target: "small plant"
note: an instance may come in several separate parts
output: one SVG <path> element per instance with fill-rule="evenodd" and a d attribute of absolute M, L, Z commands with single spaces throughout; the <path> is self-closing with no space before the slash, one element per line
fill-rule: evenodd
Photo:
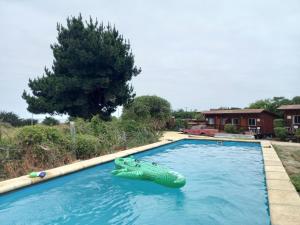
<path fill-rule="evenodd" d="M 288 134 L 288 132 L 286 128 L 282 127 L 276 127 L 274 128 L 275 136 L 277 137 L 281 140 L 283 141 L 287 138 Z"/>
<path fill-rule="evenodd" d="M 236 126 L 232 124 L 227 124 L 224 126 L 224 130 L 226 133 L 230 133 L 235 134 L 239 133 L 239 132 Z"/>

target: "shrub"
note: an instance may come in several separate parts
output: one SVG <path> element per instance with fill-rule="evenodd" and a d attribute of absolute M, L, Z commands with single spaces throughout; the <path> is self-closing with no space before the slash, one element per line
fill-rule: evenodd
<path fill-rule="evenodd" d="M 295 136 L 298 142 L 300 141 L 300 128 L 298 128 L 295 133 Z"/>
<path fill-rule="evenodd" d="M 275 119 L 273 122 L 273 124 L 275 128 L 278 127 L 284 127 L 285 126 L 284 121 L 283 119 Z"/>
<path fill-rule="evenodd" d="M 40 126 L 24 126 L 26 127 L 21 128 L 18 133 L 17 136 L 18 142 L 22 144 L 20 145 L 31 145 L 38 144 L 42 143 L 45 138 L 43 133 L 42 130 L 43 128 Z"/>
<path fill-rule="evenodd" d="M 224 130 L 226 133 L 230 133 L 235 134 L 239 133 L 239 132 L 236 126 L 231 124 L 227 124 L 224 126 Z"/>
<path fill-rule="evenodd" d="M 56 119 L 52 117 L 45 117 L 45 118 L 42 122 L 42 124 L 50 126 L 59 125 L 59 121 Z"/>
<path fill-rule="evenodd" d="M 276 127 L 274 128 L 275 136 L 277 137 L 281 140 L 285 140 L 287 138 L 288 134 L 287 128 L 286 130 L 284 127 Z"/>
<path fill-rule="evenodd" d="M 39 125 L 34 125 L 36 126 L 27 126 L 20 128 L 17 134 L 17 138 L 19 143 L 24 146 L 29 146 L 36 145 L 40 144 L 44 142 L 49 143 L 49 142 L 57 144 L 61 144 L 63 140 L 63 134 L 58 129 Z"/>
<path fill-rule="evenodd" d="M 96 155 L 98 154 L 96 153 L 100 153 L 100 146 L 97 138 L 91 135 L 84 134 L 80 134 L 76 136 L 76 144 L 75 146 L 76 158 L 80 159 L 84 159 L 92 157 Z"/>
<path fill-rule="evenodd" d="M 180 119 L 175 119 L 175 123 L 173 129 L 174 130 L 178 131 L 178 130 L 182 129 L 186 129 L 188 126 L 188 124 L 186 120 Z"/>

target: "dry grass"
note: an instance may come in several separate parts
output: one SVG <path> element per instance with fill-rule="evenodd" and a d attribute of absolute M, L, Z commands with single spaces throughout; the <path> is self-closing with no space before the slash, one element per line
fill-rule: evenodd
<path fill-rule="evenodd" d="M 300 144 L 294 144 L 292 145 L 288 143 L 286 145 L 273 143 L 273 145 L 285 168 L 287 172 L 290 177 L 292 182 L 296 188 L 299 193 L 300 191 Z"/>

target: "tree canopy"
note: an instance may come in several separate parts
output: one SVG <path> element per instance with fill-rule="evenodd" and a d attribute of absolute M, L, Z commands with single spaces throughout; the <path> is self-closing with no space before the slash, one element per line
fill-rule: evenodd
<path fill-rule="evenodd" d="M 197 112 L 197 110 L 190 111 L 186 111 L 182 109 L 178 109 L 180 110 L 176 110 L 172 111 L 172 116 L 174 116 L 176 120 L 177 119 L 203 119 L 203 115 L 199 112 Z"/>
<path fill-rule="evenodd" d="M 288 99 L 284 97 L 274 97 L 271 99 L 265 99 L 259 100 L 249 105 L 249 108 L 260 108 L 265 109 L 276 114 L 281 115 L 282 112 L 277 109 L 279 107 L 282 105 L 293 104 L 300 104 L 300 96 L 295 96 L 294 98 L 290 99 Z"/>
<path fill-rule="evenodd" d="M 171 108 L 170 104 L 167 100 L 157 96 L 139 96 L 141 97 L 137 97 L 129 104 L 125 105 L 122 116 L 125 119 L 131 119 L 137 121 L 145 121 L 151 123 L 154 127 L 156 129 L 160 129 L 164 127 L 169 120 L 171 115 Z"/>
<path fill-rule="evenodd" d="M 90 20 L 84 22 L 81 15 L 77 17 L 68 18 L 66 27 L 58 23 L 57 28 L 58 33 L 57 42 L 51 45 L 54 58 L 53 64 L 51 70 L 45 67 L 45 72 L 43 76 L 35 79 L 30 79 L 28 84 L 32 92 L 32 95 L 24 90 L 23 97 L 28 104 L 28 110 L 33 113 L 67 114 L 73 117 L 80 117 L 89 119 L 94 115 L 98 114 L 104 119 L 110 118 L 111 113 L 115 111 L 117 106 L 129 103 L 134 97 L 133 89 L 129 82 L 133 76 L 137 76 L 142 70 L 135 65 L 134 56 L 131 50 L 130 43 L 113 27 L 109 25 L 105 26 L 97 21 Z"/>

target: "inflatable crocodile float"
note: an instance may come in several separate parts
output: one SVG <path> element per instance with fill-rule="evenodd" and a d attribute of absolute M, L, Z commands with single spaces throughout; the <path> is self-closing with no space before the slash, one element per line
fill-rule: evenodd
<path fill-rule="evenodd" d="M 186 182 L 185 178 L 180 174 L 160 166 L 155 163 L 137 160 L 132 157 L 128 157 L 124 158 L 119 158 L 115 159 L 115 168 L 111 173 L 116 176 L 125 178 L 134 179 L 149 180 L 162 185 L 169 187 L 175 188 L 179 188 L 184 186 Z"/>

